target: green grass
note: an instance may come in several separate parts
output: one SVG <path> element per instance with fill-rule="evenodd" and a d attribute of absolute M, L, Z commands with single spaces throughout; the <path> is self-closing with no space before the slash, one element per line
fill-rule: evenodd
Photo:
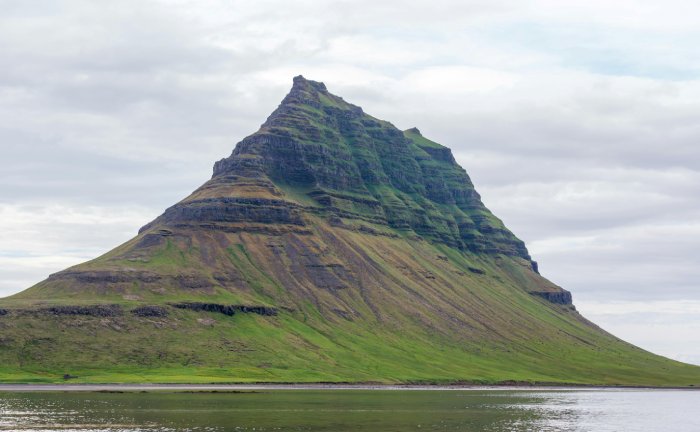
<path fill-rule="evenodd" d="M 654 357 L 629 347 L 607 352 L 577 346 L 563 350 L 560 343 L 540 344 L 535 352 L 523 346 L 471 345 L 459 348 L 447 342 L 414 335 L 399 336 L 366 328 L 351 326 L 328 333 L 306 324 L 291 316 L 282 316 L 276 323 L 264 323 L 257 317 L 214 318 L 217 323 L 212 327 L 198 328 L 193 313 L 183 312 L 178 318 L 178 337 L 153 331 L 142 324 L 132 324 L 137 336 L 128 337 L 100 331 L 101 343 L 90 342 L 82 332 L 70 331 L 57 344 L 69 344 L 64 348 L 35 346 L 52 356 L 41 366 L 25 366 L 19 369 L 6 366 L 0 370 L 0 380 L 4 382 L 63 382 L 63 373 L 78 376 L 70 382 L 189 382 L 193 383 L 226 382 L 336 382 L 430 383 L 439 384 L 458 382 L 493 384 L 504 381 L 622 385 L 686 386 L 699 383 L 696 368 Z M 128 345 L 122 350 L 105 352 L 99 348 L 115 338 Z M 215 344 L 228 339 L 241 352 L 231 352 Z M 159 340 L 146 348 L 140 341 L 149 336 Z M 156 361 L 160 352 L 168 352 L 166 360 Z M 69 359 L 74 366 L 54 366 Z M 110 364 L 111 357 L 123 364 Z M 70 346 L 90 349 L 71 350 Z"/>
<path fill-rule="evenodd" d="M 505 381 L 615 385 L 700 386 L 700 368 L 682 364 L 642 351 L 594 328 L 571 309 L 550 305 L 525 292 L 527 270 L 505 257 L 499 266 L 493 260 L 440 245 L 367 236 L 343 229 L 318 233 L 323 242 L 340 241 L 358 248 L 376 266 L 369 276 L 378 281 L 364 297 L 357 286 L 333 294 L 317 289 L 300 297 L 295 287 L 278 280 L 256 254 L 239 241 L 225 251 L 232 265 L 261 286 L 253 287 L 253 294 L 225 292 L 214 295 L 184 294 L 162 297 L 160 303 L 180 299 L 232 303 L 247 299 L 267 304 L 290 303 L 292 295 L 297 300 L 293 309 L 271 318 L 244 313 L 229 317 L 220 314 L 171 309 L 168 318 L 139 318 L 129 314 L 111 318 L 58 316 L 49 319 L 30 313 L 1 317 L 0 382 L 64 382 L 63 374 L 77 376 L 69 382 L 85 383 L 92 382 L 293 382 L 472 383 L 493 384 Z M 349 321 L 331 311 L 341 307 L 361 314 Z M 485 269 L 484 275 L 454 273 L 471 266 Z M 338 244 L 336 253 L 352 261 L 351 253 Z M 179 257 L 170 244 L 160 256 Z M 140 302 L 123 302 L 128 310 Z M 93 297 L 92 302 L 105 302 L 105 298 Z M 432 274 L 435 279 L 424 279 L 425 272 Z M 154 296 L 145 303 L 158 303 Z"/>
<path fill-rule="evenodd" d="M 422 136 L 422 135 L 415 132 L 410 129 L 409 130 L 403 131 L 404 135 L 420 147 L 425 147 L 439 149 L 447 149 L 447 147 L 441 145 Z"/>

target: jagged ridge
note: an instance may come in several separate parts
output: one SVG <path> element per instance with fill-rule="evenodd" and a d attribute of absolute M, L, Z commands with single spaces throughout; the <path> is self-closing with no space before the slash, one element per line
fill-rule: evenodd
<path fill-rule="evenodd" d="M 324 84 L 299 77 L 294 78 L 293 89 L 257 132 L 239 143 L 231 156 L 216 163 L 214 169 L 214 180 L 232 174 L 252 179 L 266 178 L 283 188 L 299 188 L 321 206 L 327 216 L 367 220 L 394 228 L 412 230 L 419 235 L 462 249 L 492 254 L 506 254 L 531 260 L 524 243 L 512 234 L 483 204 L 468 175 L 456 162 L 450 150 L 423 137 L 416 128 L 402 132 L 389 123 L 367 115 L 361 109 L 328 92 Z"/>

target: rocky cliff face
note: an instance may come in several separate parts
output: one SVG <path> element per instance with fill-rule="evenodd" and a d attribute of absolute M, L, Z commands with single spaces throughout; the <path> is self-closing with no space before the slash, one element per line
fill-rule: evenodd
<path fill-rule="evenodd" d="M 524 243 L 516 237 L 483 204 L 468 175 L 456 162 L 450 150 L 426 138 L 415 128 L 402 132 L 389 123 L 365 114 L 362 109 L 328 92 L 324 84 L 297 76 L 290 92 L 258 131 L 237 144 L 231 156 L 216 163 L 212 180 L 186 200 L 167 210 L 163 216 L 145 228 L 187 224 L 208 225 L 226 229 L 222 223 L 278 224 L 304 226 L 303 213 L 319 214 L 336 223 L 361 221 L 402 231 L 464 250 L 491 255 L 503 254 L 531 261 Z M 243 189 L 259 198 L 231 197 L 231 190 L 242 196 Z M 274 197 L 261 200 L 260 195 Z"/>

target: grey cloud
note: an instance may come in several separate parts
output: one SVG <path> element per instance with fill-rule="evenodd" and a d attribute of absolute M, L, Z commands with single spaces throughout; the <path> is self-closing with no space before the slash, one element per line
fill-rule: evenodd
<path fill-rule="evenodd" d="M 609 302 L 613 307 L 608 307 L 598 302 L 582 303 L 581 310 L 603 328 L 628 341 L 655 353 L 689 363 L 700 364 L 700 322 L 694 319 L 697 312 L 695 305 L 684 302 L 646 302 L 643 311 L 634 311 L 640 309 L 633 304 Z M 611 313 L 605 309 L 618 309 L 618 312 Z"/>

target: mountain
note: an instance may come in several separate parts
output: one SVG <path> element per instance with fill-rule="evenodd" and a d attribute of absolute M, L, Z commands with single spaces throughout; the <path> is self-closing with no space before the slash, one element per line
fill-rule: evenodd
<path fill-rule="evenodd" d="M 296 77 L 290 92 L 258 131 L 239 142 L 230 156 L 215 163 L 212 178 L 139 231 L 137 237 L 93 260 L 67 269 L 14 296 L 0 300 L 0 381 L 152 382 L 290 382 L 481 383 L 518 382 L 680 386 L 700 385 L 700 368 L 653 355 L 620 340 L 595 326 L 576 311 L 570 293 L 541 276 L 524 243 L 484 206 L 468 175 L 455 161 L 450 149 L 425 138 L 417 128 L 402 131 L 328 92 L 324 84 Z"/>

